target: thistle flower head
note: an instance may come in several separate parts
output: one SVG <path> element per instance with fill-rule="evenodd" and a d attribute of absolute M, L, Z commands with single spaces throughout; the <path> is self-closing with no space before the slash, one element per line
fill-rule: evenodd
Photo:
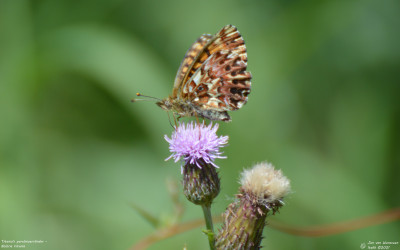
<path fill-rule="evenodd" d="M 201 164 L 202 160 L 206 163 L 218 168 L 219 167 L 213 163 L 216 158 L 226 158 L 225 156 L 221 156 L 220 148 L 225 146 L 228 141 L 228 136 L 221 136 L 219 137 L 215 134 L 218 128 L 218 124 L 213 125 L 211 122 L 207 127 L 205 124 L 198 124 L 193 122 L 186 125 L 184 123 L 180 123 L 170 138 L 165 134 L 165 139 L 169 144 L 169 149 L 172 154 L 165 160 L 168 160 L 174 158 L 175 162 L 182 160 L 181 169 L 183 165 L 190 164 L 196 165 L 198 168 L 202 168 Z"/>
<path fill-rule="evenodd" d="M 259 204 L 273 203 L 277 201 L 281 201 L 283 197 L 287 195 L 290 191 L 290 182 L 288 178 L 284 176 L 280 170 L 275 170 L 273 165 L 269 163 L 266 162 L 255 165 L 253 168 L 242 171 L 240 182 L 244 193 L 249 194 L 254 197 Z"/>
<path fill-rule="evenodd" d="M 237 200 L 229 205 L 224 215 L 224 223 L 222 228 L 216 237 L 216 245 L 217 249 L 260 249 L 263 230 L 265 226 L 265 222 L 270 211 L 275 214 L 283 204 L 282 200 L 285 195 L 289 193 L 290 189 L 290 181 L 284 176 L 280 170 L 275 170 L 271 164 L 267 163 L 261 163 L 254 166 L 252 169 L 244 170 L 241 175 L 241 182 L 240 193 L 236 195 Z"/>

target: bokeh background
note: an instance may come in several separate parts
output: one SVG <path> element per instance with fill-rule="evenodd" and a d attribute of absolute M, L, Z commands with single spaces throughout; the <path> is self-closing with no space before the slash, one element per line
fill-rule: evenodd
<path fill-rule="evenodd" d="M 183 0 L 157 1 L 98 0 L 94 1 L 62 0 L 0 0 L 0 240 L 46 240 L 45 244 L 29 245 L 26 249 L 126 249 L 155 230 L 129 206 L 133 202 L 168 223 L 173 206 L 166 187 L 166 178 L 181 181 L 179 164 L 163 161 L 170 154 L 163 136 L 172 132 L 166 113 L 151 103 L 129 103 L 136 92 L 162 98 L 169 94 L 180 62 L 189 46 L 203 33 L 215 33 L 226 24 L 235 24 L 244 37 L 248 50 L 248 68 L 254 76 L 249 102 L 239 111 L 231 113 L 234 122 L 220 125 L 219 134 L 230 136 L 229 146 L 225 148 L 226 160 L 219 160 L 222 190 L 212 209 L 214 214 L 222 213 L 238 189 L 238 176 L 242 169 L 261 161 L 270 161 L 292 180 L 293 193 L 286 199 L 286 206 L 273 219 L 297 226 L 329 224 L 378 213 L 400 205 L 400 98 L 400 4 L 397 0 L 327 1 L 252 0 L 248 1 L 187 1 Z M 266 249 L 358 249 L 364 241 L 400 241 L 400 226 L 398 221 L 347 233 L 321 238 L 309 238 L 294 236 L 267 227 L 264 232 Z M 208 249 L 207 241 L 199 228 L 155 244 L 149 249 Z M 186 210 L 182 221 L 202 218 L 201 209 L 181 198 Z"/>

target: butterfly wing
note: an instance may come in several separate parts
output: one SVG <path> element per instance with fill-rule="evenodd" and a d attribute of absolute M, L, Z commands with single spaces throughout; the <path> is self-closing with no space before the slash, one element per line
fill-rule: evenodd
<path fill-rule="evenodd" d="M 204 109 L 214 109 L 220 111 L 232 111 L 241 108 L 247 101 L 251 86 L 251 73 L 246 71 L 246 63 L 240 59 L 239 55 L 230 51 L 223 50 L 215 53 L 198 69 L 190 80 L 190 84 L 188 84 L 188 93 L 187 97 L 192 103 L 200 105 Z"/>
<path fill-rule="evenodd" d="M 251 73 L 246 71 L 247 67 L 247 55 L 244 41 L 237 28 L 231 25 L 227 25 L 212 38 L 204 47 L 191 68 L 188 71 L 187 77 L 191 77 L 183 84 L 182 91 L 180 91 L 181 99 L 188 100 L 206 110 L 225 111 L 230 111 L 240 109 L 247 101 L 251 86 Z"/>
<path fill-rule="evenodd" d="M 187 79 L 189 72 L 194 69 L 194 64 L 200 60 L 198 58 L 204 48 L 208 43 L 214 36 L 209 34 L 204 34 L 196 40 L 186 53 L 184 58 L 179 68 L 175 79 L 172 97 L 175 98 L 177 97 L 179 92 L 180 92 L 184 82 L 184 79 Z M 196 64 L 197 68 L 199 67 Z"/>

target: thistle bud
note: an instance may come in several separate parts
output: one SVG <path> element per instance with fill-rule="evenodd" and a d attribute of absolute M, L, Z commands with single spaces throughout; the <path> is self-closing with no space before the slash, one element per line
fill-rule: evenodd
<path fill-rule="evenodd" d="M 202 167 L 200 169 L 197 165 L 188 163 L 183 169 L 183 184 L 184 194 L 188 200 L 197 205 L 205 205 L 209 206 L 212 202 L 215 197 L 219 194 L 220 188 L 220 181 L 215 167 L 210 164 L 208 164 L 201 160 L 198 164 Z"/>
<path fill-rule="evenodd" d="M 290 181 L 284 176 L 280 170 L 275 170 L 273 166 L 267 163 L 261 163 L 248 170 L 244 170 L 241 175 L 239 193 L 235 202 L 229 205 L 224 215 L 224 223 L 216 238 L 216 245 L 217 249 L 259 249 L 262 238 L 262 234 L 265 224 L 266 218 L 269 212 L 275 213 L 283 204 L 283 198 L 290 192 Z"/>

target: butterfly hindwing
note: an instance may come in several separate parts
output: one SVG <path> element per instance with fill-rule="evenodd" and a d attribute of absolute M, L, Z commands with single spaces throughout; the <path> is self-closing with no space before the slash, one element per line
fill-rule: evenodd
<path fill-rule="evenodd" d="M 231 111 L 241 108 L 247 101 L 247 97 L 250 92 L 251 82 L 251 74 L 246 71 L 246 65 L 237 54 L 227 51 L 222 50 L 214 54 L 206 61 L 202 67 L 198 69 L 191 79 L 188 85 L 188 99 L 192 102 L 201 106 L 205 109 L 211 109 Z"/>
<path fill-rule="evenodd" d="M 227 111 L 236 110 L 242 107 L 247 101 L 247 97 L 250 92 L 251 82 L 251 73 L 246 71 L 247 67 L 247 58 L 246 49 L 242 37 L 234 26 L 227 25 L 217 34 L 215 39 L 207 46 L 203 50 L 203 54 L 208 51 L 212 52 L 205 62 L 204 61 L 185 84 L 182 90 L 182 99 L 187 99 L 194 103 L 199 105 L 204 109 L 212 109 L 220 111 Z M 196 65 L 198 61 L 193 64 Z"/>
<path fill-rule="evenodd" d="M 228 25 L 224 27 L 214 36 L 207 34 L 202 35 L 191 47 L 187 52 L 181 64 L 176 76 L 172 94 L 166 98 L 159 101 L 155 104 L 167 111 L 172 111 L 180 117 L 190 117 L 194 116 L 201 117 L 213 120 L 229 122 L 231 119 L 227 111 L 240 109 L 247 101 L 251 86 L 251 73 L 246 71 L 247 67 L 247 53 L 244 41 L 237 28 L 232 25 Z"/>

